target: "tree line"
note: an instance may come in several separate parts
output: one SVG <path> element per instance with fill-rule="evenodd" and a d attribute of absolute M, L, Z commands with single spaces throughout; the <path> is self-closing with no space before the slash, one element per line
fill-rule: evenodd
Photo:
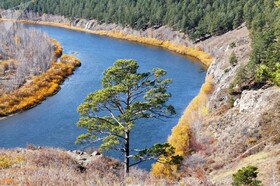
<path fill-rule="evenodd" d="M 209 36 L 218 35 L 238 27 L 244 22 L 249 29 L 252 40 L 252 51 L 249 65 L 240 69 L 243 78 L 238 77 L 235 79 L 243 79 L 240 81 L 234 81 L 242 87 L 242 83 L 246 85 L 252 80 L 261 85 L 269 83 L 280 86 L 280 17 L 279 0 L 222 0 L 224 1 L 217 0 L 82 0 L 78 1 L 74 0 L 36 0 L 27 7 L 27 11 L 34 11 L 42 14 L 46 13 L 51 14 L 63 15 L 72 19 L 78 18 L 95 19 L 101 22 L 110 23 L 116 23 L 125 26 L 129 26 L 136 29 L 145 29 L 149 27 L 157 27 L 163 25 L 168 25 L 177 30 L 187 33 L 192 40 L 198 40 Z M 0 8 L 8 9 L 30 1 L 28 0 L 4 0 L 0 2 Z"/>
<path fill-rule="evenodd" d="M 280 55 L 279 50 L 280 46 L 279 42 L 280 38 L 280 12 L 276 5 L 279 4 L 279 0 L 222 0 L 224 1 L 216 0 L 82 0 L 78 1 L 74 0 L 36 0 L 26 9 L 40 13 L 63 15 L 72 19 L 78 18 L 95 19 L 101 22 L 112 23 L 116 23 L 125 26 L 129 26 L 136 29 L 144 29 L 154 26 L 168 25 L 177 30 L 187 33 L 192 40 L 198 40 L 210 36 L 221 34 L 238 27 L 244 22 L 251 31 L 252 45 L 253 51 L 251 55 L 250 65 L 243 70 L 247 77 L 246 79 L 254 79 L 259 82 L 265 82 L 269 81 L 280 86 L 280 67 L 279 63 L 280 59 Z M 1 0 L 0 7 L 6 9 L 20 5 L 22 3 L 29 2 L 29 0 Z"/>
<path fill-rule="evenodd" d="M 221 1 L 213 0 L 83 0 L 79 1 L 73 0 L 37 0 L 28 7 L 28 10 L 32 10 L 42 14 L 44 13 L 62 15 L 73 18 L 77 18 L 96 19 L 102 22 L 111 23 L 117 23 L 126 26 L 130 26 L 137 29 L 144 29 L 151 26 L 160 25 L 169 25 L 180 31 L 186 32 L 194 39 L 203 37 L 206 35 L 215 35 L 220 34 L 237 27 L 243 22 L 245 21 L 246 13 L 252 7 L 247 5 L 249 1 L 243 0 L 225 0 Z M 18 5 L 29 0 L 4 0 L 0 2 L 0 7 L 7 9 Z M 258 4 L 258 2 L 250 1 L 254 4 Z"/>

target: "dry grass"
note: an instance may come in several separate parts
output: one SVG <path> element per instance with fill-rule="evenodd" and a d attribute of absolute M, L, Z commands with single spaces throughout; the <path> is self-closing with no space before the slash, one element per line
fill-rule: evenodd
<path fill-rule="evenodd" d="M 16 162 L 12 165 L 1 170 L 0 179 L 0 185 L 27 185 L 31 186 L 44 185 L 83 185 L 81 186 L 94 185 L 110 186 L 119 185 L 145 185 L 149 186 L 158 185 L 172 185 L 175 183 L 170 183 L 164 180 L 159 180 L 154 178 L 146 171 L 136 169 L 132 169 L 130 176 L 124 179 L 122 175 L 123 171 L 121 164 L 116 160 L 104 157 L 97 157 L 93 159 L 91 163 L 86 166 L 84 172 L 81 172 L 79 168 L 80 166 L 75 159 L 66 152 L 62 150 L 58 149 L 43 148 L 34 150 L 28 149 L 0 150 L 0 154 L 6 154 L 9 159 L 13 160 L 21 156 L 21 161 Z"/>
<path fill-rule="evenodd" d="M 263 151 L 240 160 L 231 164 L 228 164 L 226 168 L 221 170 L 218 170 L 218 172 L 213 172 L 211 177 L 211 181 L 214 183 L 219 183 L 222 181 L 230 180 L 227 182 L 230 182 L 233 174 L 243 167 L 249 166 L 249 165 L 258 167 L 259 177 L 260 180 L 262 181 L 263 185 L 278 185 L 278 184 L 280 180 L 280 172 L 277 168 L 277 163 L 279 160 L 280 154 L 279 149 L 275 148 L 267 151 Z"/>

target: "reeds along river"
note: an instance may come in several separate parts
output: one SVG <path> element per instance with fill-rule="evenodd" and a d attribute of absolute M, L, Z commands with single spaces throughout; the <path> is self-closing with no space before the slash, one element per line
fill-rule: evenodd
<path fill-rule="evenodd" d="M 175 108 L 178 114 L 173 118 L 162 120 L 144 120 L 138 123 L 136 127 L 132 132 L 131 145 L 138 148 L 148 147 L 155 143 L 165 142 L 173 127 L 175 126 L 183 111 L 194 96 L 195 97 L 204 81 L 205 75 L 205 71 L 200 64 L 185 57 L 163 49 L 151 47 L 105 37 L 55 27 L 36 25 L 29 25 L 25 27 L 34 27 L 46 32 L 53 38 L 59 41 L 64 49 L 64 53 L 74 53 L 81 60 L 82 66 L 75 71 L 74 75 L 67 79 L 62 86 L 61 90 L 55 95 L 49 98 L 40 105 L 32 109 L 17 115 L 0 120 L 0 148 L 24 147 L 28 144 L 33 144 L 39 146 L 59 147 L 67 149 L 82 149 L 88 146 L 79 146 L 74 144 L 75 138 L 84 131 L 81 129 L 77 128 L 75 124 L 79 117 L 76 111 L 77 107 L 89 93 L 101 88 L 101 84 L 102 72 L 107 68 L 112 65 L 115 60 L 120 59 L 133 59 L 137 60 L 141 71 L 145 72 L 157 67 L 165 69 L 168 73 L 167 77 L 174 79 L 169 89 L 172 94 L 170 102 Z M 144 168 L 149 169 L 151 163 L 146 163 L 139 166 Z M 113 153 L 108 153 L 113 156 L 119 159 L 120 155 Z"/>

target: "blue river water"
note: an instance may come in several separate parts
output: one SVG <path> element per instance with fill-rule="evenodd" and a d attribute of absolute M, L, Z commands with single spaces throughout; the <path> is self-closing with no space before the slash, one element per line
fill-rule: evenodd
<path fill-rule="evenodd" d="M 138 123 L 132 132 L 131 143 L 132 147 L 142 148 L 151 146 L 152 144 L 165 142 L 188 104 L 197 94 L 205 78 L 205 70 L 201 65 L 193 60 L 181 55 L 159 48 L 137 44 L 121 40 L 74 31 L 66 29 L 47 26 L 35 25 L 29 25 L 25 27 L 30 27 L 42 30 L 61 43 L 65 53 L 69 54 L 73 53 L 81 60 L 82 66 L 75 71 L 73 75 L 64 82 L 59 92 L 31 110 L 0 120 L 0 148 L 5 148 L 24 147 L 28 144 L 33 144 L 39 146 L 57 147 L 69 150 L 78 149 L 84 149 L 88 147 L 96 147 L 94 144 L 83 146 L 74 144 L 76 137 L 84 131 L 76 126 L 79 116 L 75 109 L 84 99 L 89 93 L 101 88 L 101 84 L 102 72 L 111 65 L 118 59 L 135 59 L 140 66 L 139 70 L 144 72 L 156 67 L 160 67 L 168 72 L 167 77 L 174 79 L 169 89 L 172 94 L 170 102 L 176 109 L 177 115 L 173 118 L 161 120 L 144 120 Z M 139 166 L 148 170 L 152 163 L 145 163 Z M 108 154 L 119 159 L 121 154 L 112 153 Z"/>

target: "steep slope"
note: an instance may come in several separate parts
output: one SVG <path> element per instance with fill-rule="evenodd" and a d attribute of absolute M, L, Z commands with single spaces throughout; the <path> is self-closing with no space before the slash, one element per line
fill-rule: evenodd
<path fill-rule="evenodd" d="M 280 89 L 277 87 L 272 87 L 266 86 L 260 89 L 242 90 L 237 93 L 234 103 L 231 102 L 230 87 L 232 82 L 236 80 L 238 73 L 246 73 L 241 67 L 249 62 L 250 46 L 249 31 L 244 27 L 225 34 L 224 38 L 209 40 L 208 44 L 212 44 L 218 47 L 214 50 L 217 54 L 214 61 L 208 70 L 207 75 L 211 77 L 214 85 L 214 91 L 209 97 L 207 105 L 208 114 L 200 120 L 191 124 L 193 136 L 192 140 L 193 148 L 195 154 L 188 159 L 203 154 L 203 158 L 206 162 L 207 173 L 211 171 L 210 178 L 214 182 L 223 185 L 230 183 L 231 173 L 224 177 L 217 177 L 217 172 L 224 173 L 231 169 L 228 167 L 235 167 L 239 162 L 239 166 L 254 165 L 258 166 L 260 173 L 260 177 L 265 185 L 272 185 L 280 182 L 275 178 L 280 174 L 279 169 L 276 168 L 276 164 L 280 161 L 279 151 L 280 133 L 279 127 L 280 123 Z M 234 51 L 238 60 L 237 64 L 233 65 L 229 63 L 229 57 Z M 230 45 L 234 42 L 236 47 L 231 48 Z M 209 144 L 204 142 L 208 140 L 211 139 Z M 251 161 L 247 161 L 250 157 L 252 154 Z M 258 161 L 253 160 L 258 157 Z M 275 180 L 271 180 L 274 176 Z M 249 157 L 246 159 L 242 158 Z"/>
<path fill-rule="evenodd" d="M 177 153 L 186 156 L 183 164 L 179 167 L 172 167 L 170 170 L 175 172 L 176 176 L 194 185 L 200 185 L 211 182 L 218 185 L 229 185 L 231 181 L 231 176 L 235 171 L 243 166 L 250 165 L 255 165 L 259 168 L 260 178 L 265 185 L 271 185 L 279 183 L 279 163 L 280 159 L 279 152 L 280 133 L 279 129 L 280 119 L 280 88 L 268 85 L 261 88 L 248 85 L 243 87 L 231 87 L 231 83 L 233 83 L 239 75 L 247 72 L 242 67 L 249 63 L 252 42 L 249 36 L 249 32 L 245 25 L 219 36 L 212 37 L 204 41 L 194 44 L 188 41 L 187 35 L 173 30 L 166 26 L 139 31 L 113 24 L 100 24 L 94 20 L 77 19 L 72 21 L 66 18 L 59 16 L 46 15 L 40 16 L 35 13 L 26 12 L 21 19 L 32 20 L 38 23 L 48 22 L 82 28 L 83 30 L 104 31 L 114 30 L 125 35 L 131 35 L 138 36 L 166 41 L 203 50 L 211 54 L 215 58 L 208 70 L 207 77 L 207 82 L 203 87 L 199 96 L 195 98 L 187 109 L 178 124 L 179 127 L 174 129 L 170 141 L 177 149 Z M 234 52 L 238 61 L 234 63 L 230 63 L 230 56 Z M 167 166 L 163 167 L 158 167 L 156 172 L 166 172 Z M 13 17 L 13 12 L 6 11 L 7 18 Z M 183 146 L 178 149 L 177 145 Z"/>
<path fill-rule="evenodd" d="M 205 91 L 205 86 L 203 86 L 201 92 L 188 107 L 177 125 L 174 129 L 169 141 L 174 146 L 182 150 L 176 152 L 185 155 L 185 159 L 182 165 L 178 168 L 178 172 L 174 173 L 174 167 L 169 170 L 166 166 L 162 166 L 157 163 L 154 167 L 153 172 L 160 175 L 163 173 L 168 176 L 179 177 L 186 179 L 191 176 L 189 184 L 210 184 L 210 182 L 219 185 L 229 185 L 231 182 L 231 175 L 243 166 L 254 165 L 259 168 L 260 177 L 264 185 L 272 185 L 280 182 L 279 177 L 280 173 L 279 168 L 280 156 L 279 152 L 280 132 L 279 128 L 280 122 L 280 88 L 271 86 L 265 86 L 260 89 L 241 90 L 236 92 L 235 101 L 231 102 L 230 86 L 235 80 L 239 73 L 245 73 L 242 67 L 248 64 L 251 50 L 251 41 L 249 37 L 249 31 L 244 25 L 237 29 L 217 37 L 213 37 L 207 40 L 197 44 L 212 54 L 215 58 L 208 70 L 207 75 L 207 82 L 211 84 L 211 91 Z M 236 64 L 230 64 L 229 58 L 233 51 L 238 59 Z M 182 149 L 181 144 L 185 144 Z M 189 140 L 185 142 L 181 140 Z M 190 137 L 185 138 L 186 135 Z"/>

